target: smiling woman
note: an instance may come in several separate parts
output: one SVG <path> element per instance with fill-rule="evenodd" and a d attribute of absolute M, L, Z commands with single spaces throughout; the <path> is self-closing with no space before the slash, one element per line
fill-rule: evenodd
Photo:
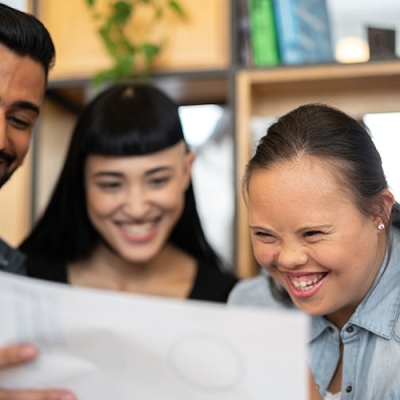
<path fill-rule="evenodd" d="M 236 282 L 234 277 L 223 271 L 222 264 L 205 238 L 197 212 L 191 181 L 191 171 L 194 158 L 184 139 L 177 106 L 163 93 L 152 86 L 140 84 L 115 85 L 96 97 L 84 110 L 79 118 L 72 137 L 65 164 L 48 206 L 31 233 L 21 245 L 21 249 L 28 257 L 29 274 L 34 277 L 82 286 L 161 296 L 225 302 L 229 292 Z"/>
<path fill-rule="evenodd" d="M 344 398 L 350 393 L 349 398 L 368 400 L 398 398 L 400 391 L 398 368 L 400 361 L 400 345 L 396 332 L 400 331 L 400 228 L 399 207 L 388 187 L 382 167 L 381 158 L 368 131 L 352 117 L 336 109 L 320 104 L 309 104 L 300 107 L 279 118 L 261 139 L 254 155 L 247 165 L 244 181 L 244 192 L 249 209 L 249 223 L 255 257 L 269 277 L 270 292 L 263 276 L 239 283 L 229 296 L 229 303 L 275 306 L 274 300 L 290 299 L 295 306 L 311 316 L 310 349 L 310 368 L 323 399 Z"/>

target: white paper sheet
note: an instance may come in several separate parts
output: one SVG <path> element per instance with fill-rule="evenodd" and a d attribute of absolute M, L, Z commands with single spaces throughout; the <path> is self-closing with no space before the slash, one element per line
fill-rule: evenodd
<path fill-rule="evenodd" d="M 134 399 L 139 400 L 299 400 L 306 399 L 306 342 L 308 326 L 306 317 L 298 312 L 240 308 L 204 302 L 177 300 L 78 288 L 0 273 L 0 345 L 18 342 L 36 343 L 41 350 L 38 361 L 0 373 L 0 388 L 44 388 L 61 387 L 73 390 L 80 400 Z"/>

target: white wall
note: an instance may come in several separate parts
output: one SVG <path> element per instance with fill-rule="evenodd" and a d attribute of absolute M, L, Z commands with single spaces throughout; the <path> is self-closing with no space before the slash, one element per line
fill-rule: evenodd
<path fill-rule="evenodd" d="M 367 41 L 367 26 L 390 29 L 396 29 L 396 53 L 400 58 L 400 0 L 327 0 L 328 6 L 330 13 L 330 18 L 334 43 L 346 36 L 355 36 L 363 39 Z"/>
<path fill-rule="evenodd" d="M 25 11 L 27 10 L 27 0 L 4 0 L 1 2 L 7 5 L 20 10 Z"/>

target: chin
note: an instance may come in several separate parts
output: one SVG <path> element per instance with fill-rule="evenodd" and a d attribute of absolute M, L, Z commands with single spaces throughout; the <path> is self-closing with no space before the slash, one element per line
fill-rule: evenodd
<path fill-rule="evenodd" d="M 154 254 L 148 255 L 142 257 L 138 257 L 136 253 L 134 257 L 130 254 L 126 254 L 120 253 L 121 258 L 122 258 L 129 263 L 138 265 L 147 264 L 151 262 L 151 261 L 155 256 Z"/>

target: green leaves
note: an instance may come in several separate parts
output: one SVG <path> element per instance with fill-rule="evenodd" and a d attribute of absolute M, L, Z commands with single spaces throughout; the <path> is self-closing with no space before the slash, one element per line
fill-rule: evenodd
<path fill-rule="evenodd" d="M 96 0 L 85 0 L 92 12 L 93 21 L 98 25 L 98 32 L 107 51 L 113 61 L 112 67 L 107 70 L 101 71 L 93 78 L 94 85 L 100 85 L 105 81 L 111 81 L 115 82 L 129 78 L 134 74 L 142 75 L 142 77 L 147 77 L 154 59 L 160 54 L 163 49 L 161 41 L 156 42 L 152 39 L 152 33 L 162 21 L 168 11 L 173 13 L 182 19 L 185 18 L 185 13 L 179 3 L 175 0 L 136 0 L 118 1 L 108 0 L 108 7 L 96 7 Z M 142 8 L 147 8 L 152 13 L 152 17 L 145 35 L 139 39 L 133 37 L 127 32 L 137 32 L 133 27 L 135 13 Z"/>
<path fill-rule="evenodd" d="M 180 6 L 178 2 L 172 0 L 168 2 L 168 4 L 169 8 L 173 11 L 181 18 L 186 18 L 186 15 L 184 11 L 181 6 Z"/>
<path fill-rule="evenodd" d="M 124 25 L 126 24 L 131 16 L 132 8 L 133 8 L 133 4 L 129 4 L 128 2 L 124 1 L 118 1 L 113 5 L 114 11 L 114 15 L 111 17 L 114 23 Z"/>
<path fill-rule="evenodd" d="M 144 43 L 141 47 L 142 50 L 144 55 L 147 62 L 147 63 L 151 63 L 152 60 L 159 54 L 161 50 L 161 46 L 150 43 Z"/>

